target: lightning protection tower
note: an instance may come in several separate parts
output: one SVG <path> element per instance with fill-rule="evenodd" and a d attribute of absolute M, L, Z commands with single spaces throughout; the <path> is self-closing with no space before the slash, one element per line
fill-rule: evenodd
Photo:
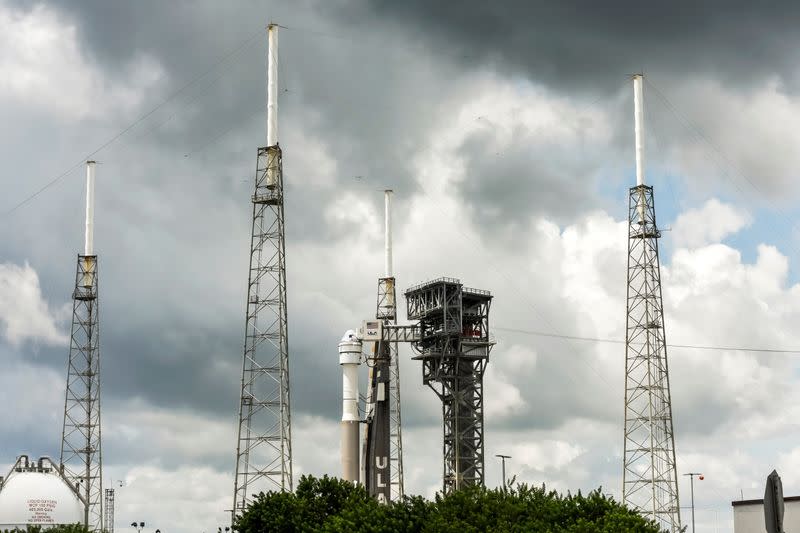
<path fill-rule="evenodd" d="M 414 358 L 423 362 L 423 381 L 437 394 L 442 404 L 443 428 L 443 491 L 447 493 L 472 485 L 484 485 L 484 424 L 483 377 L 493 343 L 489 334 L 489 312 L 492 296 L 489 291 L 463 287 L 459 279 L 441 278 L 410 288 L 405 292 L 408 320 L 419 320 L 418 330 L 419 336 L 413 345 L 418 354 Z"/>
<path fill-rule="evenodd" d="M 84 253 L 78 255 L 73 302 L 73 309 L 60 460 L 61 468 L 76 488 L 84 507 L 84 523 L 90 531 L 100 531 L 103 526 L 103 503 L 102 470 L 100 390 L 99 314 L 97 257 L 93 249 L 93 226 L 95 161 L 87 161 L 85 248 Z"/>
<path fill-rule="evenodd" d="M 657 226 L 652 186 L 644 185 L 643 159 L 642 76 L 637 74 L 634 78 L 636 168 L 637 185 L 629 190 L 629 214 L 627 290 L 625 409 L 623 488 L 623 502 L 656 522 L 662 527 L 674 533 L 681 529 L 671 403 L 665 335 L 658 247 L 659 230 Z"/>
<path fill-rule="evenodd" d="M 104 525 L 104 533 L 114 533 L 114 519 L 115 497 L 115 488 L 110 488 L 105 490 Z"/>
<path fill-rule="evenodd" d="M 369 493 L 383 502 L 401 499 L 404 494 L 403 479 L 403 462 L 398 347 L 396 340 L 374 343 L 375 352 L 370 360 L 367 399 L 365 433 L 362 462 L 364 483 Z M 376 318 L 387 326 L 396 324 L 396 286 L 392 271 L 391 199 L 393 191 L 385 190 L 385 276 L 379 279 Z"/>
<path fill-rule="evenodd" d="M 246 322 L 242 373 L 233 510 L 234 517 L 245 510 L 253 494 L 260 492 L 292 490 L 292 465 L 289 368 L 287 328 L 284 203 L 281 148 L 278 143 L 277 114 L 278 87 L 277 82 L 278 26 L 271 23 L 268 28 L 268 77 L 267 146 L 258 149 L 254 194 L 251 199 L 253 207 Z"/>

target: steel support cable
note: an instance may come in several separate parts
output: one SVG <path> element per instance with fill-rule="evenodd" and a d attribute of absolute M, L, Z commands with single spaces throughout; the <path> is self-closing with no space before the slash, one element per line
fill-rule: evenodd
<path fill-rule="evenodd" d="M 665 94 L 661 91 L 651 82 L 649 78 L 645 78 L 645 82 L 665 104 L 667 108 L 673 115 L 687 126 L 698 139 L 702 141 L 715 152 L 720 161 L 729 167 L 735 174 L 746 182 L 757 192 L 765 196 L 763 191 L 739 169 L 733 163 L 720 148 L 715 145 L 702 131 L 698 126 L 693 123 L 690 119 L 680 112 L 676 106 L 667 98 Z M 737 184 L 733 183 L 736 188 L 744 195 L 745 193 Z M 723 177 L 731 174 L 723 170 Z M 773 208 L 775 207 L 768 201 Z"/>
<path fill-rule="evenodd" d="M 531 299 L 519 293 L 524 301 L 538 318 L 548 329 L 554 329 L 552 325 L 533 303 Z M 511 287 L 516 285 L 513 279 L 502 270 L 493 262 L 490 259 L 486 258 L 489 267 L 497 274 L 504 278 Z M 583 360 L 582 362 L 602 381 L 611 388 L 612 385 L 599 370 L 594 367 L 590 362 Z M 460 228 L 452 228 L 462 235 L 464 239 L 473 245 L 473 248 L 478 249 L 479 243 Z M 432 195 L 421 185 L 417 190 L 425 197 L 430 200 L 436 202 Z M 449 220 L 455 220 L 455 215 L 443 206 L 438 207 L 443 213 L 447 215 Z M 564 376 L 576 386 L 580 386 L 568 373 Z M 561 339 L 565 341 L 580 339 L 572 339 L 568 336 L 562 336 Z M 626 77 L 623 83 L 627 83 L 630 79 Z M 599 101 L 602 97 L 595 100 L 594 102 Z M 568 121 L 567 117 L 560 117 Z M 619 87 L 622 87 L 622 82 Z"/>
<path fill-rule="evenodd" d="M 794 222 L 782 212 L 762 189 L 728 158 L 723 150 L 711 141 L 695 123 L 678 109 L 676 105 L 671 102 L 668 97 L 646 78 L 645 81 L 676 119 L 682 122 L 691 132 L 695 137 L 695 145 L 699 147 L 701 141 L 714 152 L 716 158 L 706 156 L 708 161 L 720 170 L 720 175 L 733 185 L 743 198 L 747 198 L 747 194 L 736 180 L 731 179 L 731 176 L 735 176 L 749 185 L 752 189 L 758 193 L 777 218 L 783 222 L 779 228 L 774 224 L 767 222 L 767 226 L 771 228 L 774 235 L 784 233 L 784 246 L 800 255 L 800 249 L 795 245 L 791 236 L 787 234 L 787 228 L 794 228 Z"/>
<path fill-rule="evenodd" d="M 761 348 L 734 346 L 724 346 L 689 344 L 674 344 L 670 343 L 665 345 L 669 348 L 676 348 L 721 351 L 735 351 L 782 354 L 800 354 L 800 348 L 796 349 L 784 348 Z M 550 332 L 493 326 L 494 330 L 537 336 L 598 343 L 625 344 L 625 340 L 619 339 L 579 336 L 554 333 Z"/>
<path fill-rule="evenodd" d="M 701 129 L 684 114 L 670 101 L 668 97 L 647 79 L 645 81 L 665 105 L 666 108 L 694 134 L 697 145 L 701 140 L 716 156 L 716 163 L 711 157 L 707 158 L 720 169 L 722 177 L 727 179 L 739 192 L 744 198 L 748 195 L 736 181 L 730 179 L 731 175 L 738 177 L 749 185 L 755 191 L 760 194 L 768 206 L 772 209 L 776 216 L 780 218 L 787 224 L 782 227 L 792 227 L 792 221 L 786 217 L 763 190 L 740 169 L 736 166 L 726 154 L 705 135 Z M 790 242 L 789 246 L 798 251 Z M 773 229 L 777 231 L 775 225 L 770 225 Z"/>
<path fill-rule="evenodd" d="M 118 140 L 170 102 L 182 94 L 220 66 L 236 55 L 260 34 L 265 30 L 261 27 L 241 41 L 229 52 L 224 55 L 203 72 L 172 93 L 158 104 L 142 115 L 80 160 L 66 170 L 57 175 L 34 192 L 10 208 L 2 212 L 0 216 L 8 216 L 27 204 L 75 170 L 81 167 L 85 162 Z"/>
<path fill-rule="evenodd" d="M 230 61 L 215 74 L 206 84 L 190 98 L 183 102 L 183 106 L 187 107 L 196 102 L 208 94 L 209 92 L 225 74 L 238 63 L 235 61 Z M 158 130 L 178 115 L 180 114 L 181 109 L 176 109 L 160 122 L 156 122 L 147 128 L 130 138 L 128 142 L 132 142 L 141 139 Z M 231 55 L 229 59 L 249 49 L 249 47 L 258 42 L 251 38 Z M 231 130 L 236 124 L 223 133 L 220 137 Z"/>

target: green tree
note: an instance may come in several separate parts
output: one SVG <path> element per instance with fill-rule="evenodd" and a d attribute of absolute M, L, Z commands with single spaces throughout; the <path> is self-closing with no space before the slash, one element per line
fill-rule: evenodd
<path fill-rule="evenodd" d="M 89 533 L 89 530 L 84 526 L 80 524 L 68 524 L 64 525 L 48 526 L 46 529 L 41 526 L 35 525 L 28 525 L 24 531 L 27 533 Z M 10 530 L 6 529 L 3 533 L 18 533 L 24 530 Z"/>
<path fill-rule="evenodd" d="M 437 495 L 433 502 L 417 496 L 384 505 L 369 497 L 364 488 L 336 478 L 303 476 L 294 493 L 261 493 L 235 522 L 234 529 L 240 533 L 300 532 L 351 533 L 465 533 L 548 532 L 585 533 L 661 533 L 656 525 L 597 490 L 584 496 L 580 493 L 563 495 L 545 488 L 516 484 L 508 490 L 475 487 L 445 495 Z"/>

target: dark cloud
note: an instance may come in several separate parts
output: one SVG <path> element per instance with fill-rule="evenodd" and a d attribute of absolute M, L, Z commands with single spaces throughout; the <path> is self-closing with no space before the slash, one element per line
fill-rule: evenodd
<path fill-rule="evenodd" d="M 416 1 L 392 2 L 373 0 L 371 17 L 403 26 L 413 38 L 428 42 L 431 51 L 466 65 L 487 63 L 509 72 L 525 72 L 530 78 L 554 87 L 580 93 L 616 90 L 625 76 L 643 70 L 659 77 L 706 75 L 740 86 L 749 86 L 764 75 L 777 75 L 794 88 L 797 82 L 794 65 L 797 37 L 794 28 L 800 17 L 800 6 L 793 2 L 783 1 L 765 6 L 746 1 L 645 3 L 628 0 L 606 3 L 586 1 L 550 2 L 507 1 L 501 2 L 466 1 L 457 3 Z M 351 6 L 351 16 L 359 17 L 358 9 Z M 365 23 L 370 20 L 362 13 L 359 18 Z"/>
<path fill-rule="evenodd" d="M 465 161 L 465 176 L 458 189 L 465 203 L 471 206 L 476 215 L 476 224 L 487 235 L 498 236 L 498 230 L 511 229 L 515 239 L 521 246 L 530 241 L 518 230 L 526 230 L 531 216 L 545 216 L 559 223 L 568 223 L 587 210 L 598 206 L 602 199 L 584 185 L 592 179 L 593 163 L 585 161 L 576 153 L 572 159 L 556 153 L 563 148 L 536 141 L 533 132 L 517 127 L 508 143 L 500 144 L 494 143 L 494 132 L 480 131 L 467 137 L 460 147 L 459 154 Z"/>
<path fill-rule="evenodd" d="M 368 212 L 338 219 L 352 195 L 366 201 L 379 222 L 382 187 L 396 189 L 396 240 L 415 216 L 411 200 L 423 198 L 416 157 L 433 147 L 442 124 L 449 124 L 474 93 L 474 76 L 488 73 L 516 88 L 527 78 L 578 105 L 604 109 L 613 117 L 608 145 L 582 153 L 520 123 L 506 142 L 491 128 L 479 129 L 456 142 L 454 157 L 464 163 L 464 174 L 449 190 L 469 214 L 469 225 L 455 229 L 436 219 L 397 256 L 400 289 L 437 274 L 473 276 L 465 282 L 494 290 L 493 324 L 573 333 L 591 329 L 596 317 L 584 302 L 566 302 L 561 290 L 563 261 L 535 255 L 531 265 L 518 265 L 522 253 L 548 245 L 543 237 L 523 233 L 533 217 L 543 216 L 565 227 L 596 207 L 623 214 L 624 205 L 606 189 L 619 183 L 631 157 L 632 121 L 626 75 L 643 68 L 658 80 L 708 76 L 744 91 L 759 78 L 773 73 L 793 88 L 795 6 L 761 10 L 754 5 L 595 3 L 372 3 L 368 10 L 362 4 L 298 3 L 141 2 L 54 2 L 66 25 L 74 24 L 81 50 L 108 85 L 127 82 L 133 62 L 150 56 L 165 73 L 131 108 L 110 109 L 105 117 L 54 118 L 44 110 L 0 102 L 5 118 L 18 127 L 0 133 L 0 154 L 7 166 L 0 179 L 5 194 L 0 209 L 14 204 L 210 67 L 271 18 L 289 27 L 281 32 L 281 135 L 285 158 L 292 404 L 295 420 L 310 414 L 335 423 L 340 415 L 340 381 L 335 346 L 343 331 L 372 315 L 381 250 L 380 230 L 370 233 Z M 99 155 L 96 240 L 100 261 L 104 404 L 113 415 L 150 409 L 222 427 L 235 424 L 240 381 L 252 188 L 256 149 L 264 140 L 265 37 L 261 34 Z M 491 431 L 534 429 L 553 435 L 569 419 L 583 418 L 618 424 L 622 415 L 621 387 L 599 362 L 596 346 L 504 334 L 491 360 L 526 402 L 525 408 L 486 421 Z M 82 235 L 83 189 L 81 168 L 0 223 L 1 260 L 20 264 L 28 259 L 39 274 L 45 299 L 53 305 L 69 302 Z M 223 472 L 232 469 L 235 435 L 186 457 L 159 457 L 159 449 L 111 432 L 105 434 L 108 464 L 209 464 Z M 439 435 L 441 404 L 421 383 L 421 369 L 406 351 L 403 364 L 404 425 Z M 729 418 L 736 406 L 707 393 L 676 399 L 676 425 L 682 434 L 695 435 Z M 52 408 L 44 428 L 4 431 L 3 449 L 49 453 L 58 446 L 61 408 Z M 624 257 L 608 250 L 593 254 L 599 289 L 619 304 L 620 329 L 623 323 Z M 65 371 L 66 348 L 45 348 L 32 363 L 59 376 Z M 514 344 L 537 350 L 539 362 L 522 372 L 506 362 Z M 462 234 L 493 238 L 506 232 L 519 243 L 500 238 L 486 250 Z M 439 437 L 424 445 L 425 458 L 438 465 Z M 605 476 L 618 473 L 618 459 L 595 468 Z M 604 447 L 584 460 L 596 465 L 609 456 Z M 466 261 L 447 247 L 473 249 Z M 709 407 L 702 416 L 688 412 L 699 403 Z M 531 311 L 530 301 L 548 321 Z M 661 163 L 648 151 L 648 163 Z"/>

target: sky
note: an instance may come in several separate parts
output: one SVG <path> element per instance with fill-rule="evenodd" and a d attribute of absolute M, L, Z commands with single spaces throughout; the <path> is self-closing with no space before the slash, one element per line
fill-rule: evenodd
<path fill-rule="evenodd" d="M 59 456 L 75 258 L 83 246 L 84 160 L 97 159 L 95 248 L 99 254 L 104 481 L 117 487 L 116 527 L 144 520 L 149 531 L 213 531 L 226 523 L 232 499 L 253 183 L 257 148 L 266 141 L 266 23 L 280 23 L 279 118 L 286 190 L 286 250 L 295 474 L 339 474 L 340 371 L 336 346 L 344 331 L 372 316 L 383 263 L 383 188 L 395 189 L 394 252 L 398 289 L 444 275 L 493 292 L 491 322 L 497 342 L 485 377 L 487 486 L 500 485 L 499 453 L 511 455 L 506 470 L 519 481 L 570 491 L 595 489 L 621 496 L 624 348 L 618 344 L 559 339 L 512 331 L 527 330 L 597 338 L 624 339 L 628 188 L 634 184 L 632 73 L 645 72 L 645 180 L 654 187 L 659 226 L 666 332 L 668 344 L 800 349 L 800 232 L 797 227 L 800 91 L 797 3 L 779 2 L 765 10 L 750 2 L 612 2 L 459 2 L 299 1 L 43 2 L 0 0 L 0 160 L 0 386 L 11 401 L 0 402 L 0 471 L 21 454 Z M 706 474 L 695 486 L 698 531 L 732 532 L 732 500 L 761 498 L 767 474 L 777 467 L 787 495 L 800 494 L 800 371 L 797 354 L 675 348 L 668 350 L 683 523 L 689 519 L 688 471 Z M 441 485 L 441 410 L 408 349 L 401 351 L 406 491 L 431 496 Z"/>

